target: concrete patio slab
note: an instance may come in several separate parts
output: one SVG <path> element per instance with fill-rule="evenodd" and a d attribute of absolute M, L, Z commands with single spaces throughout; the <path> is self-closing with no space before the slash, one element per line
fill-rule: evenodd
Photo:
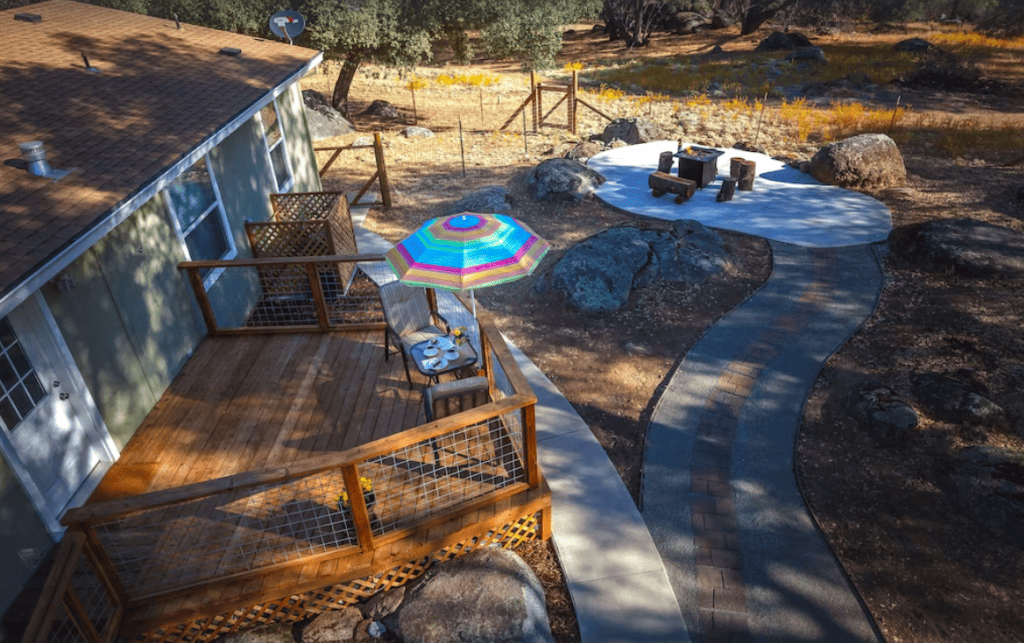
<path fill-rule="evenodd" d="M 607 179 L 595 192 L 596 196 L 612 207 L 635 214 L 667 220 L 694 219 L 708 226 L 727 229 L 807 247 L 837 247 L 871 243 L 885 239 L 893 228 L 889 209 L 878 200 L 858 192 L 824 184 L 763 154 L 730 149 L 717 159 L 717 179 L 681 205 L 675 204 L 671 193 L 655 199 L 648 187 L 648 176 L 657 169 L 660 152 L 677 150 L 677 141 L 660 141 L 608 150 L 591 158 L 586 164 Z M 755 161 L 757 175 L 752 192 L 737 191 L 732 201 L 719 203 L 715 200 L 723 178 L 729 176 L 729 163 L 733 156 Z M 678 172 L 677 159 L 672 172 Z"/>

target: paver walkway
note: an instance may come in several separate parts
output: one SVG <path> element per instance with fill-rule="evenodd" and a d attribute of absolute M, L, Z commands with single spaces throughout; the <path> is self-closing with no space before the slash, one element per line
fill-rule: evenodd
<path fill-rule="evenodd" d="M 660 551 L 693 642 L 704 643 L 723 641 L 875 642 L 882 641 L 804 505 L 794 476 L 794 443 L 806 397 L 823 363 L 873 312 L 881 286 L 881 275 L 872 245 L 813 249 L 772 241 L 775 270 L 763 288 L 708 330 L 689 352 L 671 379 L 653 413 L 646 444 L 643 485 L 643 516 Z"/>

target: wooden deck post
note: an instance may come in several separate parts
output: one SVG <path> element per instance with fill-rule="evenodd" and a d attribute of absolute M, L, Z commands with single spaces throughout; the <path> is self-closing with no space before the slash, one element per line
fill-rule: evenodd
<path fill-rule="evenodd" d="M 365 552 L 370 552 L 374 550 L 374 545 L 369 514 L 359 480 L 358 471 L 355 464 L 350 464 L 342 468 L 345 485 L 348 492 L 350 510 L 356 529 L 357 536 L 361 549 Z"/>
<path fill-rule="evenodd" d="M 203 281 L 198 268 L 187 268 L 188 277 L 193 289 L 205 323 L 207 327 L 209 336 L 215 336 L 219 333 L 216 318 L 211 306 Z"/>
<path fill-rule="evenodd" d="M 318 264 L 311 263 L 307 263 L 305 267 L 307 276 L 309 283 L 317 320 L 320 330 L 325 331 L 329 330 L 330 326 L 327 308 L 322 286 L 319 277 Z"/>
<path fill-rule="evenodd" d="M 526 468 L 527 482 L 530 487 L 535 488 L 539 485 L 541 480 L 537 454 L 536 439 L 535 405 L 532 403 L 522 408 L 522 413 L 523 437 L 526 453 Z"/>

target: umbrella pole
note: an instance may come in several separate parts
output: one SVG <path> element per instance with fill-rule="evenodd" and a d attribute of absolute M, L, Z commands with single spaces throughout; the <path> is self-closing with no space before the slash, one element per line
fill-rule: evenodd
<path fill-rule="evenodd" d="M 476 319 L 475 295 L 475 293 L 472 289 L 471 292 L 472 312 L 474 319 Z"/>

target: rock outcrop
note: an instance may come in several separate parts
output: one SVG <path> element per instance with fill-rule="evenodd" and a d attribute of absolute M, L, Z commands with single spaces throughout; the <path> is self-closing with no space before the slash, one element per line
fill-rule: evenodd
<path fill-rule="evenodd" d="M 871 189 L 881 189 L 903 185 L 906 179 L 906 168 L 901 154 L 895 142 L 888 136 L 881 134 L 863 134 L 830 144 L 822 148 L 812 157 L 810 165 L 810 174 L 816 179 L 824 183 L 844 187 Z"/>
<path fill-rule="evenodd" d="M 561 158 L 553 158 L 541 162 L 526 178 L 536 200 L 569 200 L 578 202 L 592 195 L 597 186 L 604 182 L 604 177 L 577 161 Z"/>

